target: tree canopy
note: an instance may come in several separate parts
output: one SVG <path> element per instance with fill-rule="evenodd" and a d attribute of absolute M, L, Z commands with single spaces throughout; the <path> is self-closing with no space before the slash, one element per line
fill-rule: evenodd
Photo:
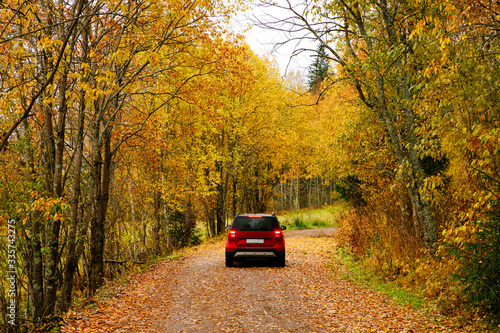
<path fill-rule="evenodd" d="M 414 259 L 423 253 L 449 264 L 439 266 L 444 277 L 456 271 L 469 290 L 487 292 L 475 283 L 475 278 L 494 283 L 498 277 L 497 258 L 490 257 L 494 273 L 482 266 L 468 271 L 471 259 L 494 247 L 497 236 L 500 161 L 498 23 L 499 4 L 488 1 L 412 1 L 358 0 L 304 1 L 300 7 L 289 1 L 261 1 L 259 5 L 279 7 L 290 14 L 284 18 L 271 18 L 259 24 L 287 33 L 291 41 L 312 39 L 318 49 L 307 74 L 294 73 L 280 78 L 278 65 L 269 58 L 256 55 L 241 36 L 231 32 L 229 20 L 244 3 L 213 0 L 42 1 L 22 2 L 7 0 L 0 3 L 0 211 L 2 236 L 15 226 L 15 238 L 1 240 L 1 273 L 14 270 L 7 266 L 9 250 L 16 250 L 16 307 L 28 309 L 22 324 L 31 325 L 68 310 L 75 295 L 91 298 L 106 279 L 118 275 L 122 264 L 144 261 L 199 242 L 202 234 L 208 238 L 223 233 L 228 220 L 237 213 L 294 210 L 346 200 L 354 209 L 342 222 L 342 237 L 356 254 L 368 257 L 390 271 L 421 270 Z M 492 295 L 488 303 L 472 298 L 487 313 L 498 312 L 498 296 Z M 9 284 L 1 280 L 0 306 L 7 308 Z"/>

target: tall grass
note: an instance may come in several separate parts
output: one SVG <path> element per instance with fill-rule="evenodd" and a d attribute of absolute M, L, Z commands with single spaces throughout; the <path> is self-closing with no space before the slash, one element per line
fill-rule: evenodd
<path fill-rule="evenodd" d="M 304 229 L 327 228 L 335 228 L 339 226 L 338 219 L 342 212 L 347 209 L 345 204 L 341 203 L 337 203 L 337 204 L 315 209 L 303 209 L 297 212 L 298 211 L 289 212 L 279 215 L 278 218 L 281 224 L 287 226 L 287 229 L 293 230 Z"/>
<path fill-rule="evenodd" d="M 344 248 L 339 248 L 336 252 L 342 260 L 344 272 L 341 273 L 343 278 L 366 286 L 388 296 L 397 303 L 402 305 L 411 307 L 415 310 L 419 310 L 425 307 L 425 299 L 419 291 L 414 289 L 403 288 L 392 279 L 375 274 L 372 270 L 367 268 L 359 259 L 355 259 L 349 251 Z"/>

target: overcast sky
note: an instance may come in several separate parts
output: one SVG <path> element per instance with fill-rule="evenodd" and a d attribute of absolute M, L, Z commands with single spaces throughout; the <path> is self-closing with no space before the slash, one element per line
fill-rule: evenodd
<path fill-rule="evenodd" d="M 244 13 L 239 13 L 232 23 L 235 31 L 242 32 L 246 27 L 251 27 L 245 34 L 247 42 L 256 54 L 263 56 L 270 54 L 272 58 L 276 60 L 279 66 L 281 75 L 283 76 L 292 71 L 299 71 L 307 76 L 307 69 L 314 60 L 311 53 L 304 52 L 293 57 L 294 50 L 297 49 L 297 41 L 289 41 L 289 37 L 282 32 L 271 29 L 264 29 L 254 24 L 256 18 L 262 21 L 268 21 L 273 17 L 274 19 L 287 17 L 287 12 L 276 8 L 268 7 L 264 9 L 255 6 Z M 316 49 L 315 45 L 309 42 L 304 41 L 298 46 L 301 48 L 309 48 Z"/>

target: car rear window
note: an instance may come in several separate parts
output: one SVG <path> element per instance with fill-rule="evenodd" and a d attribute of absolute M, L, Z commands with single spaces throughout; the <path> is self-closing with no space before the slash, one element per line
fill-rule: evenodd
<path fill-rule="evenodd" d="M 232 228 L 237 231 L 271 231 L 279 229 L 279 224 L 277 218 L 269 216 L 269 217 L 264 216 L 262 217 L 255 217 L 239 216 L 235 218 L 233 223 Z"/>

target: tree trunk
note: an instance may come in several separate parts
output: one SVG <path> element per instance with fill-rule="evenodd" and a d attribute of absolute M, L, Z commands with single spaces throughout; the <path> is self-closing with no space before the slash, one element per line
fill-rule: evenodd
<path fill-rule="evenodd" d="M 71 203 L 71 223 L 68 234 L 66 254 L 66 265 L 64 269 L 64 273 L 61 294 L 61 303 L 60 305 L 61 311 L 66 312 L 69 308 L 71 302 L 73 283 L 73 277 L 78 265 L 79 255 L 82 254 L 75 250 L 79 247 L 77 243 L 82 243 L 82 240 L 77 238 L 78 230 L 82 223 L 80 211 L 81 179 L 81 172 L 83 157 L 84 135 L 85 105 L 85 95 L 82 91 L 80 99 L 80 105 L 78 117 L 78 126 L 76 142 L 76 147 L 72 196 Z"/>
<path fill-rule="evenodd" d="M 196 219 L 192 205 L 191 197 L 190 199 L 188 196 L 186 207 L 184 231 L 184 237 L 182 243 L 183 246 L 189 246 L 191 241 L 191 237 L 192 231 L 194 228 L 196 224 Z"/>
<path fill-rule="evenodd" d="M 232 193 L 232 215 L 233 219 L 236 215 L 237 213 L 237 181 L 236 177 L 233 176 L 232 183 L 233 190 Z"/>
<path fill-rule="evenodd" d="M 219 181 L 216 187 L 217 194 L 216 199 L 216 211 L 217 231 L 216 231 L 218 235 L 222 233 L 225 228 L 224 212 L 225 204 L 225 194 L 224 192 L 226 188 L 224 185 L 225 184 L 224 173 L 223 162 L 216 162 L 216 169 L 220 176 Z"/>
<path fill-rule="evenodd" d="M 224 213 L 224 197 L 222 191 L 223 193 L 223 184 L 218 184 L 217 187 L 217 192 L 216 209 L 216 213 L 217 231 L 216 232 L 218 235 L 222 233 L 225 228 Z"/>
<path fill-rule="evenodd" d="M 38 221 L 38 215 L 36 212 L 31 215 L 31 234 L 30 247 L 32 255 L 31 260 L 28 260 L 28 269 L 30 288 L 30 298 L 33 322 L 38 323 L 44 314 L 43 299 L 44 301 L 43 284 L 43 260 L 41 250 L 41 238 L 42 234 L 40 225 Z"/>
<path fill-rule="evenodd" d="M 28 254 L 25 259 L 26 260 L 28 291 L 28 295 L 31 306 L 31 316 L 34 323 L 39 322 L 43 315 L 43 259 L 41 251 L 41 247 L 42 231 L 40 227 L 38 212 L 32 212 L 28 222 L 29 237 L 28 235 L 26 235 L 28 250 L 29 248 Z M 35 161 L 35 149 L 29 142 L 28 147 L 28 159 L 30 174 L 33 178 L 36 176 Z M 27 120 L 23 120 L 23 125 L 27 134 L 29 131 L 29 125 Z"/>
<path fill-rule="evenodd" d="M 69 71 L 68 66 L 65 66 L 63 75 L 60 84 L 60 89 L 62 92 L 59 96 L 59 104 L 57 113 L 54 139 L 53 155 L 54 161 L 51 163 L 54 170 L 47 170 L 47 172 L 53 171 L 53 185 L 51 186 L 53 191 L 52 195 L 56 198 L 63 198 L 63 167 L 65 131 L 67 111 L 67 107 L 65 94 L 67 83 L 67 78 Z M 47 261 L 45 275 L 45 285 L 46 289 L 44 293 L 44 306 L 46 314 L 52 314 L 54 310 L 57 299 L 58 283 L 59 282 L 57 274 L 60 259 L 59 244 L 59 235 L 61 227 L 61 219 L 57 219 L 49 221 L 50 231 L 47 236 L 50 251 L 47 257 Z M 62 213 L 61 207 L 56 207 L 56 213 Z"/>
<path fill-rule="evenodd" d="M 77 133 L 75 143 L 76 148 L 71 203 L 71 224 L 68 231 L 66 255 L 66 264 L 64 271 L 61 293 L 60 310 L 65 313 L 69 308 L 71 304 L 74 274 L 78 266 L 78 262 L 83 249 L 83 240 L 79 237 L 86 233 L 86 224 L 82 221 L 83 213 L 80 206 L 81 184 L 81 175 L 83 159 L 84 141 L 85 113 L 86 108 L 85 97 L 85 91 L 81 91 L 80 94 L 77 127 Z M 84 28 L 82 34 L 82 51 L 83 49 L 82 63 L 89 64 L 89 51 L 88 36 L 90 32 L 90 18 L 87 18 L 84 24 Z M 82 4 L 86 9 L 87 15 L 89 10 L 85 5 L 87 1 L 83 0 Z M 89 81 L 85 77 L 83 81 Z"/>
<path fill-rule="evenodd" d="M 90 239 L 90 251 L 91 255 L 90 270 L 89 293 L 92 296 L 100 285 L 101 287 L 104 277 L 104 256 L 105 234 L 104 226 L 109 196 L 109 188 L 111 176 L 111 125 L 103 132 L 104 150 L 101 154 L 100 137 L 100 128 L 99 123 L 94 124 L 93 135 L 94 144 L 93 171 L 94 188 L 93 213 L 90 225 L 91 238 Z"/>
<path fill-rule="evenodd" d="M 434 248 L 438 238 L 436 226 L 431 211 L 429 202 L 421 191 L 424 185 L 424 177 L 423 172 L 416 148 L 418 144 L 415 129 L 415 117 L 411 106 L 412 96 L 408 79 L 409 75 L 403 66 L 401 58 L 398 58 L 395 63 L 397 68 L 396 75 L 398 82 L 401 101 L 405 115 L 406 138 L 408 143 L 408 158 L 412 169 L 411 180 L 415 180 L 409 187 L 409 194 L 412 201 L 417 208 L 417 213 L 422 223 L 423 227 L 425 243 L 427 248 Z M 381 7 L 388 35 L 391 42 L 395 47 L 399 47 L 400 43 L 394 24 L 394 18 L 390 13 L 389 4 L 384 0 Z M 399 38 L 405 39 L 405 36 L 400 36 Z"/>
<path fill-rule="evenodd" d="M 295 207 L 297 211 L 300 211 L 300 184 L 299 175 L 297 174 L 295 192 L 296 197 L 295 201 L 296 207 Z"/>
<path fill-rule="evenodd" d="M 153 227 L 152 233 L 153 245 L 153 249 L 154 255 L 159 255 L 160 253 L 160 232 L 161 220 L 162 222 L 160 211 L 161 213 L 161 193 L 159 190 L 155 190 L 153 195 L 154 201 L 154 213 L 155 221 Z"/>
<path fill-rule="evenodd" d="M 377 107 L 381 117 L 384 121 L 392 143 L 395 154 L 402 168 L 406 168 L 406 164 L 409 163 L 410 171 L 403 171 L 403 178 L 406 184 L 412 205 L 417 210 L 416 212 L 423 224 L 425 243 L 427 248 L 433 248 L 437 238 L 437 230 L 430 210 L 430 206 L 427 200 L 419 192 L 423 184 L 423 176 L 420 164 L 416 150 L 417 143 L 413 111 L 410 105 L 412 99 L 407 78 L 407 74 L 403 67 L 400 57 L 395 63 L 399 87 L 400 102 L 401 106 L 404 111 L 405 121 L 406 138 L 408 142 L 408 151 L 406 152 L 398 135 L 394 121 L 390 113 L 387 103 L 384 79 L 378 64 L 374 59 L 376 58 L 372 43 L 372 39 L 365 29 L 363 19 L 358 11 L 355 19 L 362 36 L 367 46 L 368 56 L 375 72 L 376 78 L 376 85 L 379 103 Z M 380 7 L 382 11 L 385 25 L 389 39 L 395 48 L 399 45 L 398 37 L 395 32 L 394 21 L 389 12 L 388 4 L 382 1 Z"/>

